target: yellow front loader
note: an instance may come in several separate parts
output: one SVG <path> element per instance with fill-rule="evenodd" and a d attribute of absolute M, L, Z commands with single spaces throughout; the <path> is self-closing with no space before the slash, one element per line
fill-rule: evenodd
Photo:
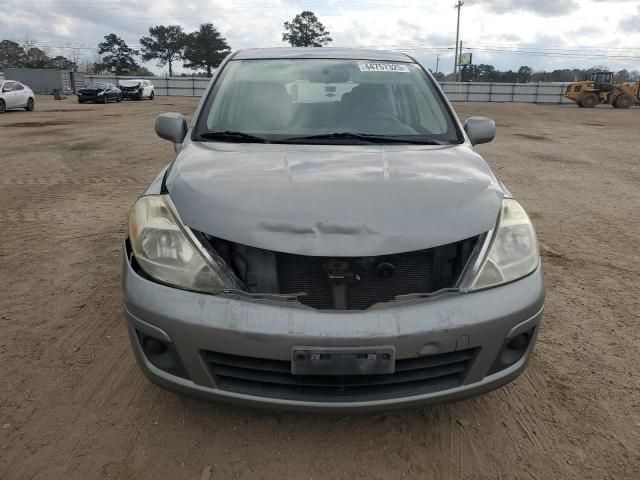
<path fill-rule="evenodd" d="M 609 104 L 615 108 L 621 108 L 626 109 L 636 105 L 640 105 L 640 81 L 633 83 L 627 83 L 613 84 L 613 72 L 593 72 L 588 80 L 578 82 L 574 82 L 569 85 L 565 93 L 565 97 L 573 101 L 583 108 L 592 108 L 599 104 Z"/>

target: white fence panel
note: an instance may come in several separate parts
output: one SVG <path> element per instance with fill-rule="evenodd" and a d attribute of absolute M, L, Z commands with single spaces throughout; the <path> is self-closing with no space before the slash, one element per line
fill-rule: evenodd
<path fill-rule="evenodd" d="M 511 102 L 534 103 L 572 103 L 563 96 L 568 83 L 558 82 L 518 83 L 461 82 L 442 82 L 441 86 L 449 99 L 454 102 Z M 108 82 L 117 84 L 119 80 L 135 78 L 144 78 L 149 80 L 154 84 L 156 95 L 165 96 L 190 96 L 199 97 L 203 95 L 211 79 L 200 77 L 119 77 L 113 75 L 94 75 L 84 74 L 84 84 L 94 81 L 101 82 Z"/>
<path fill-rule="evenodd" d="M 153 83 L 156 95 L 163 96 L 191 96 L 200 97 L 206 89 L 211 79 L 204 77 L 137 77 L 109 75 L 98 75 L 84 74 L 84 83 L 87 84 L 91 82 L 107 82 L 117 84 L 120 80 L 135 79 L 140 78 L 149 80 Z"/>
<path fill-rule="evenodd" d="M 441 85 L 449 100 L 456 102 L 512 102 L 535 103 L 572 103 L 563 96 L 568 83 L 559 82 L 517 83 L 455 82 L 442 82 Z"/>

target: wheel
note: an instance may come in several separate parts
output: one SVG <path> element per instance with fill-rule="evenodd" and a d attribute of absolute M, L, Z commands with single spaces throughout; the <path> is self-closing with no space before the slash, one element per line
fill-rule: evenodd
<path fill-rule="evenodd" d="M 599 102 L 599 99 L 597 95 L 593 93 L 589 93 L 584 96 L 583 97 L 580 102 L 582 107 L 587 108 L 592 108 L 596 106 Z"/>
<path fill-rule="evenodd" d="M 78 99 L 78 103 L 79 103 L 81 104 L 85 102 L 81 99 L 79 97 Z"/>
<path fill-rule="evenodd" d="M 623 109 L 627 109 L 633 106 L 634 102 L 633 97 L 627 94 L 621 94 L 615 101 L 615 106 L 618 108 Z"/>
<path fill-rule="evenodd" d="M 30 112 L 34 111 L 35 107 L 35 104 L 33 98 L 29 98 L 27 104 L 27 105 L 25 108 L 25 110 Z"/>
<path fill-rule="evenodd" d="M 143 97 L 142 93 L 140 93 L 136 96 L 136 100 L 138 101 L 141 101 Z"/>
<path fill-rule="evenodd" d="M 617 104 L 618 97 L 613 97 L 615 98 L 610 98 L 610 102 L 609 102 L 614 109 L 618 109 L 619 108 Z"/>
<path fill-rule="evenodd" d="M 104 94 L 102 99 L 102 103 L 105 104 L 109 103 L 108 102 L 108 96 L 105 94 Z"/>
<path fill-rule="evenodd" d="M 154 92 L 155 91 L 152 91 L 149 98 L 151 99 L 149 100 L 154 100 L 155 97 Z"/>
<path fill-rule="evenodd" d="M 122 101 L 122 97 L 121 95 L 117 97 L 116 102 L 119 103 Z"/>
<path fill-rule="evenodd" d="M 6 111 L 6 105 L 4 101 L 0 99 L 0 114 L 5 113 Z"/>

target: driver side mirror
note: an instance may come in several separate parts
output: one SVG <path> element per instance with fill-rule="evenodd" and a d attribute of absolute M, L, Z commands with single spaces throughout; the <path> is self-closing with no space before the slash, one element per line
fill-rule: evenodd
<path fill-rule="evenodd" d="M 176 113 L 164 113 L 156 116 L 155 127 L 156 134 L 161 138 L 168 140 L 177 145 L 182 143 L 187 133 L 188 129 L 187 123 L 183 115 Z"/>
<path fill-rule="evenodd" d="M 485 117 L 470 117 L 465 121 L 464 126 L 465 131 L 472 145 L 482 144 L 490 142 L 495 138 L 496 132 L 496 127 L 495 123 L 492 119 Z"/>

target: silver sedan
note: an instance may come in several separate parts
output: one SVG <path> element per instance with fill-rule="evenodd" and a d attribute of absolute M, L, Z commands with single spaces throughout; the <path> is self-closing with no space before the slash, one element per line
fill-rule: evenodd
<path fill-rule="evenodd" d="M 409 56 L 391 52 L 320 48 L 247 50 L 232 54 L 218 69 L 189 126 L 180 114 L 163 114 L 156 119 L 156 133 L 174 144 L 177 156 L 133 206 L 123 250 L 123 303 L 134 354 L 147 377 L 164 387 L 205 398 L 285 408 L 343 411 L 397 407 L 460 399 L 492 390 L 516 378 L 526 368 L 538 334 L 545 298 L 542 270 L 534 228 L 526 213 L 473 147 L 494 139 L 496 125 L 488 118 L 474 117 L 462 124 L 432 75 Z"/>

